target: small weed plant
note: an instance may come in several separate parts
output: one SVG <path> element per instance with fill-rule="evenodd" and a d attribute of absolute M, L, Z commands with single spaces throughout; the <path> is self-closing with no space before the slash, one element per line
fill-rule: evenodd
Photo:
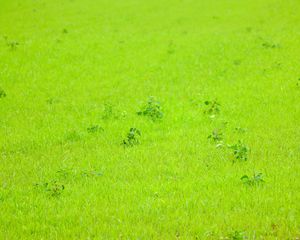
<path fill-rule="evenodd" d="M 146 104 L 142 107 L 140 111 L 137 112 L 138 115 L 143 116 L 149 117 L 152 121 L 162 120 L 160 119 L 162 119 L 164 114 L 163 114 L 161 105 L 159 101 L 156 101 L 154 97 L 149 97 L 147 104 Z"/>
<path fill-rule="evenodd" d="M 227 239 L 230 240 L 241 240 L 245 239 L 245 233 L 242 231 L 237 231 L 237 230 L 233 232 L 228 235 Z"/>
<path fill-rule="evenodd" d="M 39 183 L 35 184 L 35 187 L 39 188 L 41 190 L 46 192 L 52 197 L 59 197 L 63 192 L 65 188 L 65 186 L 57 181 L 55 179 L 54 181 L 42 183 Z"/>
<path fill-rule="evenodd" d="M 92 134 L 93 133 L 101 132 L 105 130 L 104 129 L 98 125 L 94 125 L 92 126 L 87 128 L 87 132 Z"/>
<path fill-rule="evenodd" d="M 208 100 L 204 102 L 204 104 L 206 108 L 204 111 L 204 113 L 208 115 L 212 118 L 213 118 L 218 114 L 220 113 L 220 105 L 221 107 L 220 103 L 215 100 L 211 101 L 208 101 Z"/>
<path fill-rule="evenodd" d="M 244 144 L 240 141 L 237 142 L 239 143 L 232 145 L 228 145 L 228 148 L 232 150 L 233 150 L 233 155 L 234 153 L 235 160 L 246 161 L 247 161 L 248 158 L 249 148 Z"/>
<path fill-rule="evenodd" d="M 6 93 L 1 87 L 0 89 L 0 98 L 2 98 L 6 97 Z"/>
<path fill-rule="evenodd" d="M 220 129 L 215 129 L 208 137 L 208 139 L 211 139 L 215 144 L 216 142 L 216 147 L 222 147 L 223 145 L 223 134 Z"/>
<path fill-rule="evenodd" d="M 102 115 L 102 119 L 105 120 L 116 120 L 121 118 L 125 118 L 127 114 L 126 113 L 125 111 L 120 111 L 113 106 L 113 105 L 109 103 L 105 103 L 104 105 L 104 109 Z"/>
<path fill-rule="evenodd" d="M 11 50 L 16 50 L 19 45 L 19 42 L 14 40 L 9 40 L 7 36 L 4 36 L 4 41 L 5 39 L 6 44 L 10 49 Z"/>
<path fill-rule="evenodd" d="M 248 186 L 255 186 L 260 185 L 264 183 L 265 183 L 265 182 L 263 178 L 263 174 L 261 173 L 254 173 L 253 176 L 251 176 L 245 175 L 241 177 L 241 181 L 244 182 L 242 183 Z"/>
<path fill-rule="evenodd" d="M 125 139 L 124 139 L 122 144 L 126 147 L 132 147 L 139 144 L 140 142 L 139 137 L 140 139 L 141 133 L 138 129 L 134 128 L 130 128 L 130 129 Z"/>

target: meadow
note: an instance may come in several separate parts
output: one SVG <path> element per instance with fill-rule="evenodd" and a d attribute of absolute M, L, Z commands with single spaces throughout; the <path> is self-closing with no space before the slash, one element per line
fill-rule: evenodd
<path fill-rule="evenodd" d="M 300 30 L 300 0 L 63 0 L 0 0 L 0 239 L 248 239 L 300 239 Z"/>

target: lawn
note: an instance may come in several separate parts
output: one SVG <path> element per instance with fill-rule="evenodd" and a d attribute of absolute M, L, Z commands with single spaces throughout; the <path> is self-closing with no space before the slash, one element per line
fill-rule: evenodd
<path fill-rule="evenodd" d="M 237 239 L 300 239 L 300 4 L 298 0 L 36 0 L 0 0 L 0 239 Z"/>

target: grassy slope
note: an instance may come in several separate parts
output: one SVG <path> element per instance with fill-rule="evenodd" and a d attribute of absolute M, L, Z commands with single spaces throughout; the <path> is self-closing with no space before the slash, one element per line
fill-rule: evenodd
<path fill-rule="evenodd" d="M 0 100 L 0 159 L 0 239 L 18 239 L 117 238 L 168 239 L 181 238 L 217 239 L 235 230 L 243 231 L 253 239 L 292 239 L 300 235 L 299 224 L 300 205 L 299 172 L 300 113 L 299 102 L 300 88 L 296 85 L 299 77 L 300 43 L 300 3 L 296 0 L 232 0 L 120 1 L 89 0 L 59 1 L 16 1 L 0 0 L 0 85 L 8 95 Z M 230 150 L 216 148 L 207 138 L 213 129 L 221 125 L 225 120 L 229 123 L 224 135 L 227 144 L 243 140 L 251 149 L 248 162 L 232 164 Z M 164 109 L 165 117 L 159 124 L 134 114 L 150 95 L 157 96 Z M 221 114 L 213 121 L 203 114 L 203 106 L 197 106 L 192 102 L 216 99 L 221 103 Z M 48 182 L 54 178 L 66 187 L 60 197 L 50 197 L 48 193 L 35 188 L 32 184 Z M 141 145 L 126 150 L 120 144 L 130 127 L 136 127 L 142 131 Z M 104 102 L 109 102 L 121 111 L 127 111 L 127 117 L 117 120 L 101 120 Z M 250 188 L 241 183 L 240 176 L 256 172 L 263 172 L 266 183 L 262 186 Z M 97 123 L 104 128 L 104 133 L 88 134 L 86 128 Z M 3 39 L 3 35 L 20 43 L 16 50 L 10 50 Z M 100 171 L 103 176 L 83 176 L 82 171 Z M 234 127 L 246 127 L 247 133 L 235 133 Z M 264 42 L 275 47 L 263 47 Z M 63 168 L 64 174 L 56 173 Z"/>

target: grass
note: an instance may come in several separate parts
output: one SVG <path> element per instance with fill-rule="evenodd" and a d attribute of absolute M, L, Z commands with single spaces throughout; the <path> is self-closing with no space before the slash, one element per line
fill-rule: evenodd
<path fill-rule="evenodd" d="M 299 17 L 300 3 L 296 0 L 200 0 L 153 0 L 137 1 L 78 0 L 68 1 L 0 0 L 0 214 L 0 239 L 234 239 L 299 239 L 300 235 L 300 173 L 300 107 L 299 103 L 300 53 Z M 124 147 L 123 140 L 127 143 L 133 134 L 135 139 L 129 147 Z M 256 185 L 257 176 L 263 176 L 263 183 Z"/>

